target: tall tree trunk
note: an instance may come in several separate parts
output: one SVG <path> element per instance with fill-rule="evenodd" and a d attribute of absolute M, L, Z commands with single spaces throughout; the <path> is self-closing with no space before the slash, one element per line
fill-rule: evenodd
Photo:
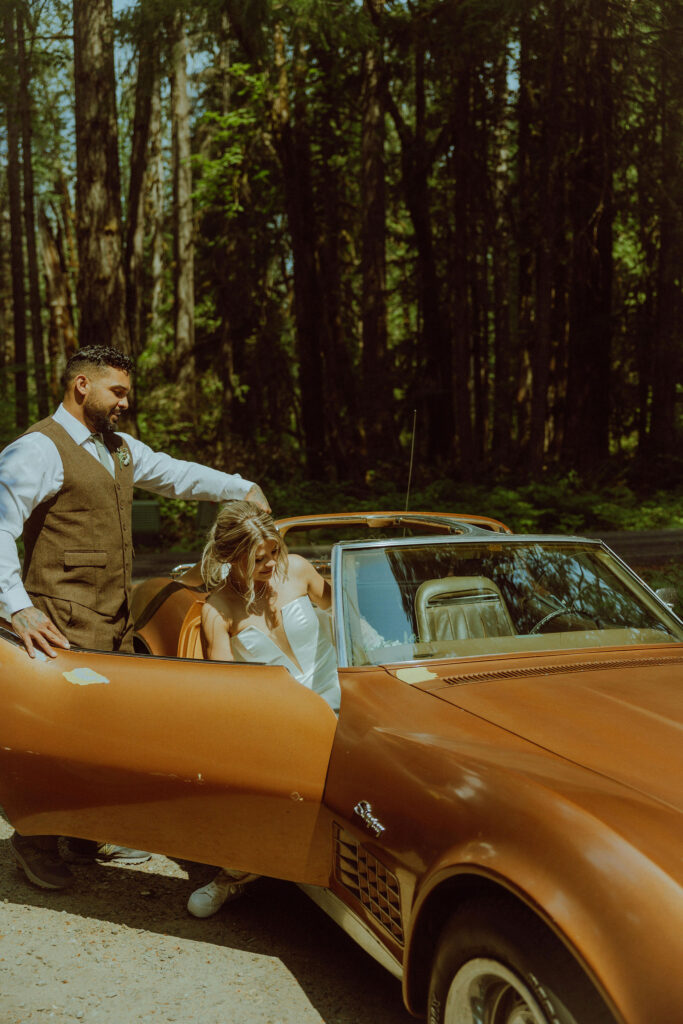
<path fill-rule="evenodd" d="M 321 348 L 318 337 L 320 326 L 324 321 L 316 259 L 316 220 L 312 194 L 310 142 L 306 124 L 299 119 L 293 125 L 290 110 L 282 30 L 279 24 L 275 26 L 275 57 L 279 80 L 273 107 L 273 126 L 276 150 L 283 170 L 287 219 L 291 238 L 294 282 L 294 301 L 298 351 L 301 416 L 307 474 L 314 479 L 324 479 L 326 467 L 326 449 L 319 408 L 323 393 L 323 368 Z M 300 105 L 304 99 L 299 92 Z"/>
<path fill-rule="evenodd" d="M 282 127 L 277 140 L 279 156 L 286 178 L 286 208 L 292 248 L 294 283 L 294 302 L 297 333 L 301 413 L 307 472 L 312 479 L 322 479 L 326 476 L 325 439 L 321 424 L 319 406 L 323 392 L 323 371 L 321 347 L 319 343 L 321 300 L 315 256 L 315 234 L 311 195 L 309 139 L 304 128 L 288 124 Z"/>
<path fill-rule="evenodd" d="M 368 469 L 368 459 L 362 455 L 366 450 L 362 435 L 362 424 L 359 412 L 358 392 L 363 386 L 354 370 L 352 345 L 358 334 L 350 329 L 349 304 L 345 302 L 343 248 L 347 225 L 344 216 L 346 194 L 339 165 L 339 140 L 342 134 L 337 121 L 338 99 L 335 74 L 337 57 L 325 48 L 315 54 L 324 79 L 324 107 L 331 113 L 317 134 L 320 151 L 318 188 L 318 204 L 320 208 L 316 243 L 318 254 L 319 277 L 325 320 L 320 336 L 323 358 L 324 387 L 327 400 L 324 404 L 326 445 L 338 479 L 360 478 Z M 380 387 L 374 393 L 366 410 L 375 406 L 378 420 L 390 414 L 388 406 L 381 408 L 382 392 Z M 375 452 L 372 462 L 381 455 Z"/>
<path fill-rule="evenodd" d="M 77 288 L 78 266 L 77 244 L 75 235 L 76 219 L 68 183 L 64 171 L 60 168 L 56 174 L 55 191 L 60 201 L 51 203 L 51 208 L 55 216 L 56 232 L 56 239 L 62 261 L 62 265 L 69 280 L 70 300 Z M 71 309 L 72 322 L 76 324 L 77 316 L 77 310 Z"/>
<path fill-rule="evenodd" d="M 10 361 L 10 348 L 13 341 L 11 327 L 10 297 L 11 287 L 10 283 L 11 273 L 9 254 L 10 244 L 9 234 L 6 230 L 8 223 L 6 213 L 7 193 L 0 191 L 0 400 L 7 406 L 8 383 L 6 366 Z M 4 32 L 4 23 L 1 24 Z"/>
<path fill-rule="evenodd" d="M 118 155 L 112 5 L 111 0 L 73 0 L 75 105 L 77 167 L 77 228 L 79 267 L 77 294 L 80 314 L 79 335 L 80 345 L 109 344 L 125 351 L 131 350 L 126 317 L 125 281 L 123 269 L 120 176 Z"/>
<path fill-rule="evenodd" d="M 362 390 L 363 420 L 367 460 L 371 467 L 392 454 L 397 446 L 392 442 L 396 435 L 391 413 L 393 403 L 391 377 L 387 363 L 386 254 L 386 202 L 384 149 L 385 145 L 382 39 L 379 35 L 365 48 L 362 57 L 362 105 L 361 176 L 362 218 L 361 234 L 362 314 Z M 377 25 L 380 21 L 384 0 L 364 0 L 364 5 Z"/>
<path fill-rule="evenodd" d="M 417 257 L 417 298 L 419 322 L 419 379 L 417 391 L 420 422 L 426 424 L 427 457 L 430 462 L 449 459 L 453 453 L 454 422 L 452 385 L 453 359 L 451 340 L 446 328 L 440 282 L 435 253 L 429 189 L 429 175 L 435 159 L 445 147 L 448 130 L 443 130 L 435 142 L 429 146 L 426 135 L 426 98 L 424 65 L 425 41 L 418 37 L 415 42 L 415 128 L 411 130 L 391 94 L 386 92 L 386 103 L 395 125 L 401 145 L 401 184 L 405 203 L 412 223 Z"/>
<path fill-rule="evenodd" d="M 23 9 L 17 6 L 17 50 L 20 86 L 20 111 L 23 158 L 23 183 L 24 215 L 29 285 L 29 298 L 33 363 L 38 412 L 41 419 L 48 415 L 49 408 L 44 349 L 38 264 L 36 241 L 35 206 L 32 148 L 32 108 L 26 52 Z"/>
<path fill-rule="evenodd" d="M 517 428 L 518 468 L 526 461 L 530 431 L 531 397 L 531 359 L 533 320 L 533 255 L 536 241 L 534 212 L 535 201 L 533 129 L 536 119 L 535 103 L 538 92 L 533 57 L 532 20 L 530 16 L 529 5 L 525 4 L 522 11 L 519 32 L 519 79 L 517 109 L 517 194 L 515 226 L 516 282 L 513 335 L 516 349 L 513 358 L 517 365 L 517 389 L 515 405 Z"/>
<path fill-rule="evenodd" d="M 252 427 L 235 393 L 235 383 L 240 374 L 235 363 L 243 361 L 244 349 L 244 338 L 231 313 L 234 308 L 230 302 L 230 286 L 226 283 L 222 288 L 223 274 L 218 272 L 218 290 L 227 301 L 221 316 L 218 340 L 218 350 L 214 364 L 221 381 L 224 395 L 221 405 L 218 430 L 219 446 L 227 462 L 231 441 L 247 445 Z M 217 79 L 217 94 L 220 100 L 220 114 L 227 116 L 232 108 L 231 56 L 232 26 L 227 11 L 221 11 L 217 26 L 218 46 L 218 57 L 215 68 Z M 231 253 L 239 242 L 233 235 L 226 239 L 226 247 Z"/>
<path fill-rule="evenodd" d="M 681 68 L 681 47 L 683 43 L 683 0 L 669 0 L 662 8 L 661 78 L 660 82 L 661 138 L 661 182 L 659 188 L 658 205 L 660 240 L 657 269 L 658 314 L 652 356 L 652 399 L 649 447 L 652 454 L 680 455 L 680 445 L 676 417 L 676 387 L 680 384 L 682 367 L 680 335 L 683 318 L 683 287 L 681 283 L 681 268 L 683 264 L 683 181 L 680 162 L 683 151 L 683 124 L 681 118 L 681 106 L 683 102 L 683 72 Z"/>
<path fill-rule="evenodd" d="M 639 160 L 636 166 L 637 175 L 635 217 L 638 228 L 638 242 L 642 250 L 644 271 L 639 282 L 635 322 L 635 362 L 637 370 L 637 423 L 639 456 L 649 461 L 649 436 L 653 357 L 653 340 L 657 332 L 656 320 L 657 294 L 656 277 L 660 236 L 653 207 L 653 197 L 658 193 L 653 183 L 653 163 L 648 156 L 657 149 L 657 123 L 661 104 L 655 101 L 657 109 L 656 115 L 648 103 L 643 104 L 639 129 L 638 150 L 649 158 Z"/>
<path fill-rule="evenodd" d="M 607 458 L 609 451 L 609 424 L 612 277 L 613 172 L 610 30 L 607 13 L 601 0 L 591 0 L 590 9 L 585 12 L 575 59 L 575 77 L 578 150 L 574 161 L 571 209 L 573 242 L 567 404 L 567 423 L 564 452 L 569 464 L 586 474 L 592 472 Z"/>
<path fill-rule="evenodd" d="M 564 0 L 554 0 L 549 27 L 546 37 L 549 51 L 543 60 L 543 95 L 538 159 L 539 185 L 539 226 L 535 259 L 535 319 L 532 347 L 532 383 L 529 452 L 529 469 L 538 476 L 544 464 L 548 434 L 549 400 L 555 329 L 554 307 L 560 289 L 558 249 L 560 244 L 562 179 L 561 132 L 563 101 L 566 87 L 563 72 L 563 56 L 565 49 L 564 20 Z"/>
<path fill-rule="evenodd" d="M 452 247 L 452 270 L 451 291 L 453 346 L 453 362 L 452 377 L 459 460 L 463 477 L 471 480 L 474 470 L 475 458 L 472 416 L 471 379 L 470 375 L 473 327 L 468 296 L 468 263 L 474 255 L 471 245 L 469 193 L 471 175 L 475 173 L 471 159 L 470 90 L 470 69 L 461 69 L 455 77 L 453 103 L 453 136 L 455 143 L 453 148 L 454 206 L 454 243 Z"/>
<path fill-rule="evenodd" d="M 6 104 L 7 118 L 7 170 L 11 239 L 11 261 L 13 312 L 15 397 L 15 423 L 17 431 L 22 431 L 29 425 L 26 313 L 26 303 L 24 287 L 24 257 L 21 200 L 21 176 L 19 126 L 19 83 L 14 72 L 17 58 L 17 47 L 13 6 L 6 4 L 4 11 L 5 58 L 5 70 L 8 87 Z"/>
<path fill-rule="evenodd" d="M 172 108 L 174 232 L 174 300 L 175 371 L 182 388 L 191 399 L 195 390 L 194 353 L 194 235 L 192 189 L 190 113 L 187 80 L 187 57 L 188 47 L 184 14 L 179 10 L 174 17 L 174 36 L 172 58 L 171 100 Z M 191 400 L 192 414 L 196 414 L 196 403 Z"/>
<path fill-rule="evenodd" d="M 158 336 L 161 330 L 161 310 L 164 282 L 163 274 L 164 266 L 164 164 L 162 140 L 161 109 L 161 78 L 157 76 L 153 90 L 150 117 L 149 157 L 147 167 L 147 175 L 152 235 L 151 242 L 151 274 L 150 323 L 153 336 Z"/>
<path fill-rule="evenodd" d="M 512 442 L 514 392 L 511 371 L 510 307 L 509 284 L 510 275 L 509 242 L 510 231 L 507 206 L 507 190 L 510 171 L 508 154 L 509 148 L 507 121 L 508 55 L 504 51 L 497 60 L 494 71 L 494 108 L 495 166 L 493 176 L 493 202 L 489 210 L 492 271 L 493 326 L 494 334 L 494 366 L 491 459 L 495 468 L 509 466 Z"/>
<path fill-rule="evenodd" d="M 149 25 L 143 24 L 140 33 L 132 143 L 126 230 L 126 241 L 125 252 L 127 317 L 132 351 L 136 359 L 144 346 L 143 295 L 144 231 L 145 227 L 144 190 L 154 91 L 158 72 L 158 50 L 156 34 Z"/>
<path fill-rule="evenodd" d="M 231 73 L 231 59 L 230 46 L 232 41 L 231 24 L 227 11 L 222 11 L 219 18 L 218 37 L 218 58 L 216 71 L 219 81 L 221 104 L 221 112 L 226 115 L 231 109 L 232 90 Z"/>
<path fill-rule="evenodd" d="M 50 393 L 53 404 L 61 400 L 62 390 L 60 381 L 67 359 L 77 350 L 77 342 L 72 319 L 71 300 L 68 276 L 58 245 L 55 239 L 45 210 L 40 206 L 38 215 L 40 247 L 44 272 L 47 305 L 49 310 L 48 339 L 48 350 L 50 370 Z"/>
<path fill-rule="evenodd" d="M 489 69 L 486 63 L 479 61 L 472 69 L 471 93 L 473 156 L 469 183 L 471 216 L 475 225 L 470 266 L 469 284 L 472 328 L 472 385 L 474 436 L 472 448 L 476 465 L 469 470 L 473 476 L 475 469 L 486 465 L 490 440 L 490 395 L 489 382 L 491 366 L 491 343 L 490 256 L 485 228 L 491 197 L 492 185 L 488 155 L 494 142 L 490 105 L 492 86 Z"/>

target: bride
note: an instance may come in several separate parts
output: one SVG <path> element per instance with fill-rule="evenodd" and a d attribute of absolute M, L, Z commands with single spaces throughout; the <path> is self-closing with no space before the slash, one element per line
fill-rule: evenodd
<path fill-rule="evenodd" d="M 202 610 L 202 629 L 209 659 L 225 661 L 254 661 L 286 667 L 297 681 L 320 695 L 337 713 L 341 702 L 335 651 L 332 641 L 329 619 L 325 612 L 332 605 L 330 584 L 301 556 L 288 553 L 271 516 L 257 505 L 247 501 L 232 501 L 219 511 L 203 553 L 201 565 L 202 577 L 209 593 Z M 256 876 L 222 869 L 212 882 L 194 892 L 188 902 L 188 909 L 195 917 L 210 917 L 228 900 L 240 895 L 245 884 Z"/>
<path fill-rule="evenodd" d="M 202 628 L 210 660 L 256 661 L 285 666 L 300 683 L 318 693 L 338 712 L 340 699 L 336 658 L 327 616 L 317 612 L 331 607 L 330 584 L 301 555 L 289 555 L 270 515 L 249 501 L 232 501 L 219 512 L 203 553 L 201 571 L 209 595 L 202 609 Z"/>

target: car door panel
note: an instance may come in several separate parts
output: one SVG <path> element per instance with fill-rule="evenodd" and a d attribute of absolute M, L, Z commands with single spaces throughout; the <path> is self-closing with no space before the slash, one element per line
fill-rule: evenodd
<path fill-rule="evenodd" d="M 297 684 L 284 668 L 69 651 L 50 661 L 31 661 L 20 647 L 0 640 L 0 685 L 4 718 L 0 727 L 0 800 L 13 824 L 23 833 L 79 835 L 313 884 L 324 884 L 330 871 L 328 826 L 320 819 L 320 806 L 337 717 L 320 697 Z"/>

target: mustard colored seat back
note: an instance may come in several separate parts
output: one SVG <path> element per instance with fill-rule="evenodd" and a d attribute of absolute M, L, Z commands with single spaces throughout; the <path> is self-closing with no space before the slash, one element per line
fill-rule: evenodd
<path fill-rule="evenodd" d="M 429 580 L 421 584 L 416 593 L 415 603 L 419 640 L 423 642 L 514 635 L 515 629 L 508 610 L 498 586 L 491 580 L 485 577 L 447 577 Z"/>
<path fill-rule="evenodd" d="M 177 657 L 199 659 L 206 659 L 207 655 L 201 627 L 201 611 L 204 601 L 195 601 L 189 608 L 182 623 L 179 635 Z"/>

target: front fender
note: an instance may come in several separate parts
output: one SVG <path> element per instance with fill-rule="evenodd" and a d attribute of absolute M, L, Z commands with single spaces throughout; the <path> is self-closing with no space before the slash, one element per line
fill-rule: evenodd
<path fill-rule="evenodd" d="M 424 981 L 441 926 L 460 901 L 491 885 L 534 911 L 574 954 L 620 1017 L 631 1024 L 678 1018 L 683 1001 L 683 978 L 678 968 L 683 954 L 682 823 L 676 811 L 491 724 L 414 687 L 406 686 L 379 669 L 342 670 L 342 712 L 332 754 L 324 800 L 337 820 L 347 821 L 371 853 L 398 879 L 405 937 L 402 953 L 407 1004 L 416 1012 L 423 1010 Z M 353 808 L 366 805 L 383 828 L 376 837 Z"/>
<path fill-rule="evenodd" d="M 507 894 L 510 911 L 515 904 L 529 908 L 563 943 L 586 972 L 619 1019 L 634 1024 L 675 1018 L 683 1004 L 683 987 L 678 966 L 683 955 L 683 904 L 680 878 L 654 862 L 629 836 L 636 816 L 650 837 L 659 830 L 668 844 L 681 823 L 670 809 L 641 806 L 644 802 L 636 795 L 627 795 L 600 779 L 601 808 L 591 806 L 590 785 L 579 795 L 548 788 L 538 780 L 517 779 L 524 788 L 524 813 L 513 814 L 516 787 L 508 774 L 496 780 L 503 821 L 484 838 L 475 835 L 438 852 L 416 890 L 407 938 L 404 966 L 404 996 L 414 1013 L 424 1006 L 429 969 L 441 927 L 463 902 L 496 892 Z M 605 791 L 614 788 L 610 815 Z"/>

